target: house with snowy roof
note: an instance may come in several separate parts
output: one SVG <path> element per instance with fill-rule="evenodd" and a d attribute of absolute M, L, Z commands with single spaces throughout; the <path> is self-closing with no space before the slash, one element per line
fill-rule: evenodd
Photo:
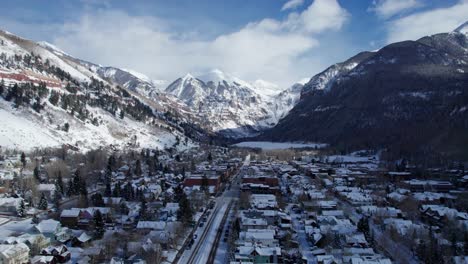
<path fill-rule="evenodd" d="M 42 248 L 46 247 L 50 245 L 50 239 L 41 234 L 32 234 L 26 233 L 19 236 L 11 236 L 3 238 L 0 238 L 1 243 L 4 244 L 8 244 L 13 245 L 22 243 L 26 244 L 29 248 L 31 253 L 34 254 L 38 254 Z"/>
<path fill-rule="evenodd" d="M 58 263 L 57 259 L 53 256 L 49 256 L 37 255 L 33 257 L 32 257 L 30 261 L 31 264 L 54 264 Z"/>
<path fill-rule="evenodd" d="M 68 250 L 68 248 L 64 245 L 59 245 L 57 246 L 50 246 L 46 248 L 45 248 L 41 251 L 41 255 L 48 256 L 54 256 L 57 260 L 60 263 L 64 263 L 70 260 L 71 256 L 71 254 Z"/>
<path fill-rule="evenodd" d="M 20 244 L 8 245 L 0 245 L 0 263 L 11 264 L 29 263 L 29 254 L 30 250 L 28 246 L 27 245 L 23 243 L 18 243 Z"/>
<path fill-rule="evenodd" d="M 17 213 L 17 209 L 20 205 L 20 204 L 23 199 L 22 198 L 2 197 L 4 198 L 0 198 L 0 212 L 4 214 L 15 214 Z"/>
<path fill-rule="evenodd" d="M 78 223 L 80 212 L 81 211 L 77 208 L 73 209 L 68 209 L 62 210 L 61 214 L 60 215 L 60 221 L 63 226 L 71 227 L 75 227 L 79 224 Z"/>
<path fill-rule="evenodd" d="M 237 247 L 234 255 L 236 263 L 278 263 L 278 259 L 281 255 L 281 248 L 277 246 L 270 246 L 260 245 L 247 243 Z"/>
<path fill-rule="evenodd" d="M 55 192 L 56 188 L 55 184 L 42 184 L 42 183 L 37 185 L 37 191 L 40 193 L 45 195 L 48 199 L 52 199 Z"/>
<path fill-rule="evenodd" d="M 35 227 L 36 231 L 48 238 L 52 240 L 50 241 L 55 241 L 56 237 L 56 234 L 60 232 L 62 229 L 60 222 L 52 219 L 46 219 L 48 220 L 43 220 L 38 224 Z"/>
<path fill-rule="evenodd" d="M 158 230 L 163 230 L 167 227 L 166 226 L 167 223 L 163 221 L 139 221 L 136 228 L 139 230 L 145 231 Z"/>
<path fill-rule="evenodd" d="M 278 241 L 275 237 L 276 231 L 271 229 L 250 229 L 246 231 L 241 231 L 239 235 L 239 240 L 245 242 L 255 243 L 268 246 L 276 246 L 278 245 Z"/>

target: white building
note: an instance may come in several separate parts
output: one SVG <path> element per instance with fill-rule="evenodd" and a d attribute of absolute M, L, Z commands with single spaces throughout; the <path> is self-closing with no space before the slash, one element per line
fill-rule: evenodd
<path fill-rule="evenodd" d="M 18 243 L 20 244 L 10 245 L 0 245 L 0 264 L 19 264 L 28 263 L 29 261 L 29 248 L 26 244 L 22 243 Z"/>

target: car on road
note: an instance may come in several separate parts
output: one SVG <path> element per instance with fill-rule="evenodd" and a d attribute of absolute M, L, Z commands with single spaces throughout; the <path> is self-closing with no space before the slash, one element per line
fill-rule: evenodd
<path fill-rule="evenodd" d="M 204 222 L 200 222 L 199 227 L 203 227 L 204 226 Z"/>

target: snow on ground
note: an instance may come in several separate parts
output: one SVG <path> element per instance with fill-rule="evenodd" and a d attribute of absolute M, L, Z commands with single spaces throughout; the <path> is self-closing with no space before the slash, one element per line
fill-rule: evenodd
<path fill-rule="evenodd" d="M 212 224 L 209 228 L 209 232 L 205 240 L 201 246 L 195 259 L 195 263 L 207 263 L 209 256 L 211 248 L 215 240 L 217 234 L 218 228 L 220 225 L 222 221 L 224 214 L 227 209 L 228 203 L 224 203 L 222 207 L 216 215 L 214 216 L 215 218 Z"/>
<path fill-rule="evenodd" d="M 245 142 L 241 142 L 233 145 L 239 147 L 260 148 L 264 150 L 286 149 L 293 148 L 323 148 L 327 146 L 327 144 L 319 143 L 304 143 L 282 142 L 278 142 L 258 141 L 247 141 Z"/>
<path fill-rule="evenodd" d="M 0 120 L 2 120 L 2 125 L 0 128 L 0 146 L 6 148 L 26 150 L 31 150 L 35 148 L 51 147 L 55 147 L 67 144 L 78 146 L 83 151 L 103 146 L 113 145 L 121 148 L 133 143 L 140 147 L 162 149 L 166 147 L 172 147 L 176 141 L 176 136 L 168 131 L 153 127 L 126 117 L 124 119 L 116 118 L 109 113 L 98 108 L 87 107 L 93 115 L 98 118 L 100 125 L 96 126 L 88 122 L 83 122 L 78 119 L 72 117 L 62 109 L 49 104 L 40 114 L 28 109 L 14 109 L 9 102 L 0 99 Z M 189 141 L 188 145 L 179 144 L 177 150 L 182 151 L 195 146 L 193 142 Z M 59 127 L 63 127 L 65 123 L 69 123 L 70 127 L 69 132 L 62 131 Z M 179 138 L 184 138 L 180 134 Z"/>
<path fill-rule="evenodd" d="M 11 112 L 1 108 L 0 104 L 0 119 L 3 123 L 0 127 L 0 146 L 13 149 L 15 148 L 28 150 L 34 147 L 40 147 L 59 146 L 60 144 L 58 140 L 48 133 L 39 125 L 35 123 L 31 120 L 17 113 Z"/>

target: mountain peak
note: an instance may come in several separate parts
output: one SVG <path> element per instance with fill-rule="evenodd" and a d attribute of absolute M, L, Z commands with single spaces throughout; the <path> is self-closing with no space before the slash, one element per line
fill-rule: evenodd
<path fill-rule="evenodd" d="M 465 22 L 454 30 L 454 32 L 462 33 L 464 34 L 468 34 L 468 21 Z"/>
<path fill-rule="evenodd" d="M 196 79 L 195 78 L 192 74 L 188 73 L 183 77 L 181 79 L 184 81 L 192 79 Z"/>

